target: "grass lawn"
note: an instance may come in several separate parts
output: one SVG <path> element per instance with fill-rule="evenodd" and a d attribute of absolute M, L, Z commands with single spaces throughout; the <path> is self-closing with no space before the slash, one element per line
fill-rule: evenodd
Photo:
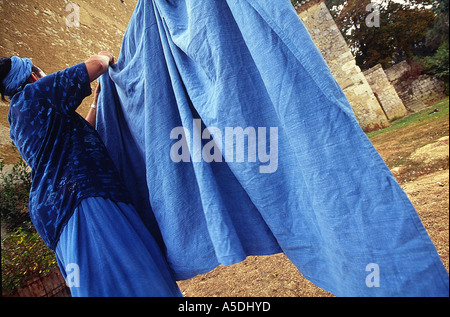
<path fill-rule="evenodd" d="M 449 113 L 449 98 L 447 98 L 438 102 L 437 102 L 430 107 L 421 111 L 417 113 L 414 113 L 406 117 L 401 118 L 391 121 L 391 126 L 387 128 L 371 132 L 366 135 L 371 139 L 378 135 L 388 132 L 394 131 L 405 127 L 408 125 L 413 123 L 421 125 L 427 124 L 432 121 L 439 120 L 437 121 L 446 120 L 448 123 Z M 439 110 L 436 112 L 432 112 L 436 109 Z"/>

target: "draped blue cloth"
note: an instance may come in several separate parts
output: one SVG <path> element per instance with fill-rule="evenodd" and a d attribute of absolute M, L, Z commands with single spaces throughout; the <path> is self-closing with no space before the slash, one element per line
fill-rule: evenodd
<path fill-rule="evenodd" d="M 158 240 L 177 279 L 186 279 L 210 270 L 219 264 L 227 265 L 241 261 L 247 256 L 284 252 L 304 276 L 317 285 L 339 296 L 448 296 L 448 275 L 413 206 L 361 129 L 348 102 L 289 1 L 239 0 L 216 1 L 200 0 L 185 1 L 141 0 L 137 4 L 124 37 L 118 62 L 100 80 L 102 86 L 97 121 L 97 128 L 131 193 L 133 202 L 147 226 Z"/>
<path fill-rule="evenodd" d="M 81 201 L 74 211 L 72 216 L 62 231 L 56 250 L 56 256 L 61 271 L 70 289 L 73 297 L 163 297 L 182 296 L 180 291 L 157 244 L 144 226 L 133 206 L 100 197 L 90 197 Z"/>

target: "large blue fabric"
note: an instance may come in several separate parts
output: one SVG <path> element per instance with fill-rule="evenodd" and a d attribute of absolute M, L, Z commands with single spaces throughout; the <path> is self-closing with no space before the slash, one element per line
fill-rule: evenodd
<path fill-rule="evenodd" d="M 241 0 L 188 0 L 184 1 L 140 0 L 137 4 L 124 38 L 118 62 L 100 80 L 102 86 L 97 121 L 97 128 L 131 192 L 132 199 L 149 229 L 160 238 L 159 242 L 177 279 L 185 279 L 210 270 L 219 264 L 227 265 L 243 260 L 246 256 L 284 252 L 307 279 L 338 296 L 448 296 L 448 275 L 413 206 L 359 126 L 348 102 L 289 1 Z M 233 142 L 227 142 L 227 134 L 232 128 L 236 135 Z M 244 149 L 239 145 L 245 135 Z"/>
<path fill-rule="evenodd" d="M 123 203 L 117 203 L 101 197 L 90 197 L 81 201 L 63 230 L 56 248 L 56 255 L 60 269 L 70 288 L 73 297 L 164 297 L 181 296 L 181 293 L 159 248 L 153 238 L 143 224 L 133 206 Z"/>

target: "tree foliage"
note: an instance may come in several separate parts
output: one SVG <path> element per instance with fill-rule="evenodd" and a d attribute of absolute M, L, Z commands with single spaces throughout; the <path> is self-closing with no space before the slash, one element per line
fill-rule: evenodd
<path fill-rule="evenodd" d="M 1 248 L 2 293 L 11 294 L 16 289 L 21 286 L 30 278 L 39 275 L 44 275 L 57 266 L 55 255 L 44 243 L 32 225 L 28 210 L 28 198 L 31 185 L 31 176 L 26 164 L 23 159 L 19 159 L 10 172 L 4 171 L 4 166 L 3 161 L 0 161 L 0 205 L 2 229 L 7 229 L 5 235 L 2 231 Z"/>
<path fill-rule="evenodd" d="M 54 252 L 49 249 L 44 243 L 36 231 L 30 233 L 19 227 L 1 239 L 1 249 L 2 293 L 11 294 L 19 287 L 24 285 L 30 278 L 40 275 L 45 275 L 53 269 L 57 267 L 57 263 Z"/>
<path fill-rule="evenodd" d="M 449 76 L 449 42 L 447 41 L 442 43 L 436 52 L 433 56 L 425 57 L 422 64 L 424 68 L 424 72 L 435 75 L 438 79 L 443 79 L 448 82 Z"/>
<path fill-rule="evenodd" d="M 449 41 L 447 40 L 440 45 L 436 52 L 433 56 L 428 56 L 421 58 L 415 58 L 415 61 L 423 68 L 423 73 L 427 74 L 432 75 L 444 82 L 445 92 L 448 96 L 449 92 Z"/>
<path fill-rule="evenodd" d="M 6 173 L 4 170 L 4 165 L 3 161 L 0 161 L 0 208 L 2 225 L 9 230 L 14 230 L 19 227 L 29 230 L 32 226 L 28 210 L 28 198 L 31 185 L 31 176 L 26 163 L 20 158 L 18 162 L 13 167 L 11 173 Z"/>
<path fill-rule="evenodd" d="M 435 1 L 433 6 L 433 10 L 436 15 L 436 19 L 433 27 L 429 29 L 426 35 L 426 46 L 432 49 L 436 49 L 443 43 L 449 40 L 449 0 L 441 0 L 439 1 Z"/>
<path fill-rule="evenodd" d="M 425 36 L 429 28 L 434 24 L 436 16 L 432 9 L 433 0 L 410 0 L 399 3 L 391 0 L 380 1 L 379 8 L 379 27 L 369 26 L 365 21 L 373 11 L 369 5 L 371 0 L 326 0 L 326 3 L 348 44 L 355 56 L 357 64 L 363 69 L 367 69 L 380 63 L 385 67 L 402 60 L 411 58 L 419 48 L 424 47 Z"/>

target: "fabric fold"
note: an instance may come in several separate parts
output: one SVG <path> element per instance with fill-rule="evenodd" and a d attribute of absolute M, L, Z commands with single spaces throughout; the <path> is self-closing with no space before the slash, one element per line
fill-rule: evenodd
<path fill-rule="evenodd" d="M 448 296 L 448 275 L 413 206 L 359 126 L 349 104 L 289 1 L 270 2 L 254 0 L 202 1 L 141 1 L 137 5 L 125 34 L 118 62 L 100 80 L 102 85 L 97 122 L 97 127 L 129 188 L 134 189 L 134 202 L 143 205 L 142 212 L 148 226 L 158 229 L 168 262 L 178 279 L 186 279 L 210 270 L 219 264 L 227 265 L 241 261 L 247 256 L 284 252 L 304 275 L 319 286 L 340 296 Z M 371 282 L 373 275 L 381 281 L 379 287 Z"/>

